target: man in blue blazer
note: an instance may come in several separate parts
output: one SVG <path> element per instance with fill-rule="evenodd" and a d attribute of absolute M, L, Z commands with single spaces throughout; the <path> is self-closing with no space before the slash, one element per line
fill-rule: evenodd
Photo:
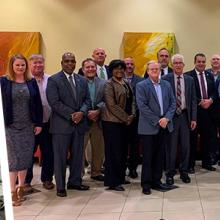
<path fill-rule="evenodd" d="M 165 149 L 164 148 L 165 143 L 169 133 L 173 131 L 173 126 L 172 119 L 176 108 L 176 104 L 172 89 L 169 82 L 159 79 L 160 69 L 160 64 L 155 61 L 150 61 L 147 65 L 147 69 L 149 78 L 137 84 L 136 91 L 136 95 L 137 103 L 140 114 L 139 118 L 138 131 L 139 134 L 142 135 L 143 141 L 143 158 L 142 169 L 141 184 L 143 189 L 142 192 L 147 195 L 151 194 L 151 188 L 156 189 L 163 190 L 167 190 L 169 187 L 161 183 L 162 174 L 163 170 L 163 162 Z"/>
<path fill-rule="evenodd" d="M 91 106 L 91 102 L 87 82 L 85 78 L 79 75 L 74 73 L 75 65 L 76 63 L 74 54 L 68 52 L 63 55 L 61 63 L 63 70 L 55 74 L 48 79 L 47 90 L 47 98 L 52 110 L 50 125 L 50 132 L 52 133 L 52 137 L 54 153 L 54 170 L 57 189 L 57 196 L 63 197 L 66 196 L 65 184 L 67 155 L 70 149 L 70 173 L 67 186 L 67 189 L 88 190 L 89 186 L 82 185 L 81 173 L 82 169 L 84 135 L 88 127 L 87 126 L 86 119 L 87 113 Z"/>

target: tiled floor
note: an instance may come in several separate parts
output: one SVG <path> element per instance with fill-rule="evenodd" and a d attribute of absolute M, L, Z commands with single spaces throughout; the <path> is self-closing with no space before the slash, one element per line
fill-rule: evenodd
<path fill-rule="evenodd" d="M 183 184 L 177 175 L 175 182 L 180 187 L 174 190 L 164 193 L 153 190 L 151 195 L 148 196 L 141 193 L 140 178 L 136 180 L 132 180 L 132 184 L 125 186 L 126 192 L 120 192 L 106 191 L 102 184 L 91 180 L 88 175 L 84 179 L 84 183 L 90 185 L 91 190 L 85 192 L 73 191 L 68 191 L 68 196 L 65 198 L 58 198 L 55 194 L 55 190 L 51 191 L 47 191 L 42 188 L 39 178 L 40 168 L 35 165 L 35 176 L 33 182 L 35 188 L 42 192 L 31 194 L 21 207 L 14 208 L 15 220 L 75 220 L 136 220 L 158 220 L 162 219 L 167 220 L 220 220 L 220 169 L 218 166 L 216 172 L 209 172 L 198 167 L 198 171 L 195 175 L 191 175 L 192 182 L 189 184 Z"/>

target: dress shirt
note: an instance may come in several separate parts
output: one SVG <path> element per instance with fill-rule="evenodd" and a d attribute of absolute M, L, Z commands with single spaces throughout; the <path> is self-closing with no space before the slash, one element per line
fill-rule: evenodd
<path fill-rule="evenodd" d="M 163 76 L 164 74 L 164 76 L 168 74 L 168 66 L 164 68 L 160 68 L 163 69 L 164 73 Z M 160 73 L 159 78 L 161 78 L 161 70 Z"/>
<path fill-rule="evenodd" d="M 186 105 L 185 92 L 185 81 L 182 73 L 180 76 L 181 95 L 181 108 L 182 110 L 186 109 Z M 175 90 L 176 93 L 177 90 L 177 81 L 178 75 L 174 73 Z"/>
<path fill-rule="evenodd" d="M 63 71 L 68 81 L 69 81 L 69 76 L 72 75 L 73 84 L 76 86 L 74 75 L 74 73 L 70 74 L 69 74 Z"/>
<path fill-rule="evenodd" d="M 197 72 L 197 76 L 199 83 L 201 97 L 203 97 L 201 83 L 201 78 L 200 80 L 201 75 L 200 77 L 200 72 L 198 72 L 195 68 L 196 74 Z M 208 94 L 207 87 L 207 82 L 204 70 L 202 73 L 203 73 L 204 80 L 206 93 Z"/>
<path fill-rule="evenodd" d="M 103 68 L 103 71 L 105 76 L 105 80 L 109 80 L 108 79 L 107 71 L 104 65 L 102 66 L 97 65 L 97 74 L 99 78 L 101 78 L 100 75 L 100 69 Z"/>
<path fill-rule="evenodd" d="M 38 85 L 41 98 L 43 109 L 43 123 L 45 123 L 49 121 L 49 118 L 51 113 L 51 109 L 48 103 L 46 95 L 46 91 L 47 83 L 49 76 L 46 74 L 45 73 L 41 79 L 36 79 Z"/>

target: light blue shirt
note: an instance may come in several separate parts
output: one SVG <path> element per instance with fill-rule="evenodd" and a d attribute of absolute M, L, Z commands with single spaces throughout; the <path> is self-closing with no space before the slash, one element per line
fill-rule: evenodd
<path fill-rule="evenodd" d="M 157 83 L 153 81 L 152 82 L 153 84 L 156 92 L 160 107 L 161 115 L 162 117 L 164 113 L 163 110 L 163 103 L 162 92 L 160 82 L 159 80 Z"/>
<path fill-rule="evenodd" d="M 95 96 L 95 85 L 94 80 L 87 80 L 88 84 L 88 85 L 90 96 L 92 103 L 92 108 L 94 108 Z"/>

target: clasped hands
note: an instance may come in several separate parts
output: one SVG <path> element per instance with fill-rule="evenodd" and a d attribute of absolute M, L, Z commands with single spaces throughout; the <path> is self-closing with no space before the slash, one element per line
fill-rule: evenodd
<path fill-rule="evenodd" d="M 200 106 L 205 109 L 208 109 L 213 102 L 212 99 L 203 99 L 199 102 L 199 106 Z"/>
<path fill-rule="evenodd" d="M 126 125 L 130 125 L 132 122 L 134 118 L 134 115 L 129 115 L 126 122 Z"/>
<path fill-rule="evenodd" d="M 160 119 L 159 122 L 159 126 L 163 128 L 164 129 L 165 129 L 169 121 L 167 118 L 164 117 Z"/>
<path fill-rule="evenodd" d="M 75 112 L 71 114 L 71 118 L 74 123 L 77 124 L 82 120 L 83 116 L 83 112 Z"/>

